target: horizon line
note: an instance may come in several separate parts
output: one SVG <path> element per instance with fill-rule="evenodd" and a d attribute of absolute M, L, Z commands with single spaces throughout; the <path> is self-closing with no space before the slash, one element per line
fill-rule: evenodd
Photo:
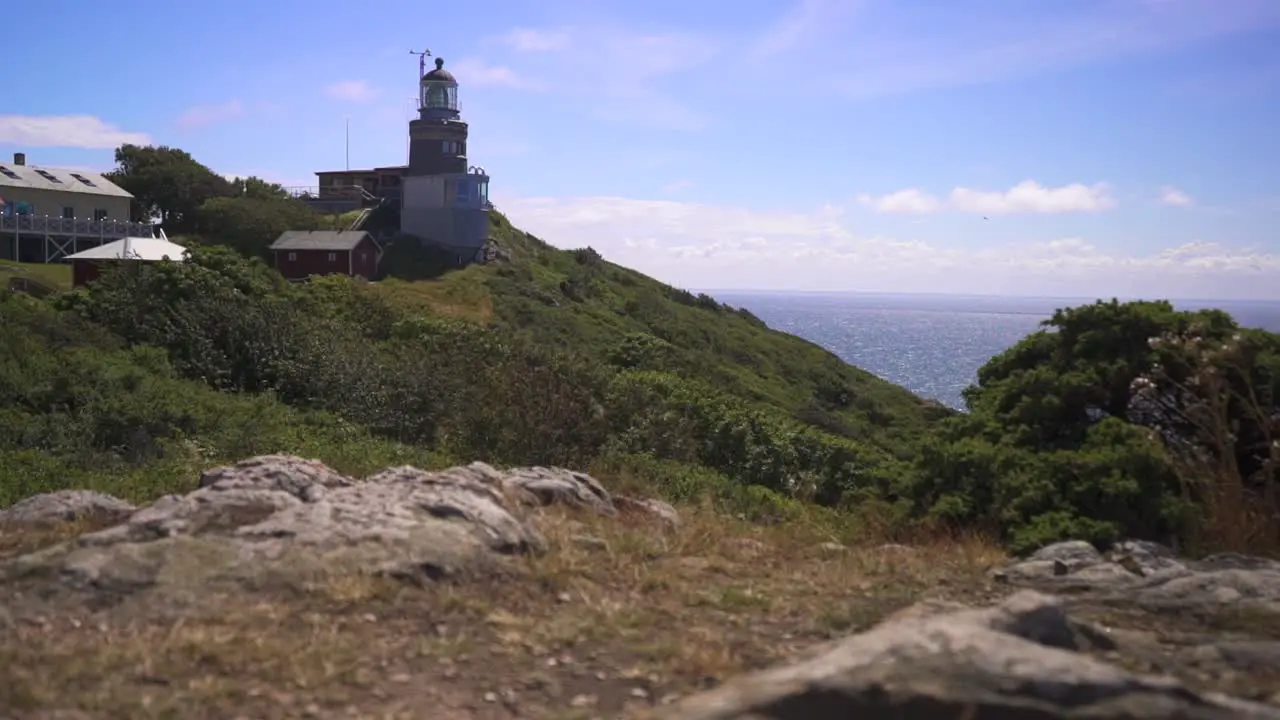
<path fill-rule="evenodd" d="M 709 294 L 772 295 L 820 295 L 916 297 L 1018 300 L 1061 300 L 1094 302 L 1114 299 L 1121 302 L 1144 301 L 1165 301 L 1173 303 L 1249 303 L 1280 304 L 1280 298 L 1217 298 L 1195 297 L 1150 297 L 1115 295 L 1106 296 L 1072 295 L 1031 295 L 930 292 L 873 291 L 865 290 L 798 290 L 731 288 L 688 288 L 692 292 Z"/>

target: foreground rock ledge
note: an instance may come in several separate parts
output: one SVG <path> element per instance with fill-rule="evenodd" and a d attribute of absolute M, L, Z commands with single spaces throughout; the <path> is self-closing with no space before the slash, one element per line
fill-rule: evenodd
<path fill-rule="evenodd" d="M 126 593 L 141 589 L 164 588 L 187 593 L 219 579 L 263 583 L 276 579 L 298 580 L 328 572 L 357 570 L 433 580 L 491 567 L 500 556 L 540 551 L 544 540 L 520 508 L 557 503 L 587 508 L 604 514 L 643 513 L 667 524 L 679 522 L 673 508 L 659 501 L 614 499 L 596 480 L 585 474 L 556 468 L 519 468 L 501 471 L 481 462 L 432 473 L 409 467 L 388 468 L 362 481 L 344 476 L 321 463 L 285 454 L 256 457 L 203 473 L 198 489 L 184 495 L 169 495 L 139 510 L 110 496 L 80 490 L 34 496 L 0 511 L 0 527 L 37 526 L 82 519 L 119 523 L 0 565 L 0 581 L 58 578 L 67 587 Z"/>
<path fill-rule="evenodd" d="M 658 717 L 671 720 L 791 720 L 964 718 L 968 720 L 1032 720 L 1066 718 L 1280 719 L 1280 709 L 1215 694 L 1194 692 L 1172 679 L 1135 675 L 1077 652 L 1090 643 L 1107 643 L 1106 637 L 1070 619 L 1060 599 L 1025 589 L 992 608 L 963 610 L 929 616 L 909 613 L 833 645 L 830 649 L 801 663 L 738 677 L 717 689 L 698 694 L 663 709 Z"/>
<path fill-rule="evenodd" d="M 1150 612 L 1185 610 L 1212 613 L 1224 610 L 1261 612 L 1280 614 L 1280 561 L 1231 553 L 1221 553 L 1195 560 L 1179 558 L 1169 548 L 1147 541 L 1126 541 L 1119 543 L 1105 555 L 1085 541 L 1066 541 L 1043 547 L 1027 558 L 995 572 L 993 579 L 999 582 L 1116 605 L 1131 606 Z"/>

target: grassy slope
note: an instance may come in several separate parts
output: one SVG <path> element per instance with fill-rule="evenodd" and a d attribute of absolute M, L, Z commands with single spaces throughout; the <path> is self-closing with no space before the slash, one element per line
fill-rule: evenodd
<path fill-rule="evenodd" d="M 769 329 L 755 318 L 662 284 L 633 271 L 600 260 L 582 264 L 574 252 L 558 250 L 511 227 L 503 216 L 495 214 L 493 232 L 511 260 L 447 273 L 432 281 L 407 282 L 391 280 L 364 287 L 391 296 L 397 303 L 529 335 L 541 343 L 574 349 L 606 362 L 621 341 L 639 332 L 668 340 L 666 370 L 866 443 L 904 460 L 910 457 L 934 409 L 904 390 L 850 366 L 815 345 Z M 73 327 L 55 332 L 66 320 L 32 305 L 29 313 L 14 305 L 8 314 L 50 338 L 14 327 L 11 342 L 35 344 L 12 367 L 18 387 L 68 386 L 70 395 L 110 394 L 125 367 L 144 374 L 155 397 L 150 407 L 199 404 L 209 406 L 184 432 L 201 450 L 169 449 L 163 460 L 134 467 L 101 448 L 61 440 L 38 451 L 13 448 L 0 452 L 8 465 L 0 505 L 41 490 L 80 486 L 102 488 L 138 500 L 185 488 L 200 467 L 280 448 L 320 457 L 345 469 L 367 472 L 383 462 L 438 461 L 428 449 L 402 447 L 363 436 L 350 443 L 337 442 L 331 419 L 285 409 L 270 398 L 227 396 L 164 371 L 144 373 L 127 351 L 98 347 Z M 1 269 L 33 275 L 64 288 L 69 285 L 67 265 L 13 266 Z M 815 402 L 815 390 L 845 390 L 847 403 Z M 77 414 L 103 418 L 122 410 L 105 402 Z M 10 418 L 0 412 L 0 426 L 22 427 L 35 421 L 21 413 Z M 586 289 L 567 295 L 560 285 L 575 277 Z M 38 413 L 41 424 L 71 422 L 73 418 Z M 255 426 L 250 442 L 236 426 Z M 55 336 L 77 338 L 72 345 L 59 344 Z M 136 420 L 151 413 L 138 407 Z"/>
<path fill-rule="evenodd" d="M 11 277 L 30 278 L 44 284 L 50 285 L 58 290 L 66 290 L 71 288 L 71 268 L 69 264 L 63 263 L 52 263 L 48 264 L 34 263 L 21 263 L 10 261 L 0 260 L 0 287 L 8 287 Z"/>
<path fill-rule="evenodd" d="M 673 344 L 671 368 L 683 376 L 697 378 L 740 397 L 778 407 L 844 435 L 868 440 L 888 448 L 900 448 L 916 436 L 930 420 L 948 412 L 864 370 L 852 366 L 813 343 L 769 328 L 754 317 L 715 304 L 699 305 L 694 297 L 630 269 L 606 262 L 587 269 L 576 260 L 574 252 L 558 250 L 510 225 L 506 218 L 495 212 L 493 234 L 511 260 L 446 273 L 434 280 L 413 282 L 386 280 L 377 290 L 426 309 L 527 334 L 543 342 L 588 353 L 603 361 L 627 334 L 648 333 Z M 814 403 L 815 390 L 847 390 L 846 403 Z M 587 280 L 578 300 L 567 296 L 561 284 L 574 278 Z"/>

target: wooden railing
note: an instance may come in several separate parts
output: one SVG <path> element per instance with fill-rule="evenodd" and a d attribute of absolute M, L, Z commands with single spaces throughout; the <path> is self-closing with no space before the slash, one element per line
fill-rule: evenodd
<path fill-rule="evenodd" d="M 0 233 L 20 233 L 80 237 L 89 237 L 112 240 L 125 237 L 153 237 L 155 227 L 149 223 L 139 223 L 114 219 L 93 220 L 88 219 L 25 215 L 0 215 Z"/>
<path fill-rule="evenodd" d="M 286 187 L 285 190 L 293 197 L 305 200 L 340 200 L 344 199 L 373 201 L 379 199 L 376 195 L 371 193 L 362 186 L 357 184 L 350 185 L 298 186 Z M 394 191 L 398 194 L 398 188 Z"/>

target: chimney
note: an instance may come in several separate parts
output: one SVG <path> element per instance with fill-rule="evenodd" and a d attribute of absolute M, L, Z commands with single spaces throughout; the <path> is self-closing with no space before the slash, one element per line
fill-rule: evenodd
<path fill-rule="evenodd" d="M 25 153 L 19 152 L 15 152 L 13 155 L 13 164 L 16 166 L 25 166 L 26 162 L 26 157 Z"/>

